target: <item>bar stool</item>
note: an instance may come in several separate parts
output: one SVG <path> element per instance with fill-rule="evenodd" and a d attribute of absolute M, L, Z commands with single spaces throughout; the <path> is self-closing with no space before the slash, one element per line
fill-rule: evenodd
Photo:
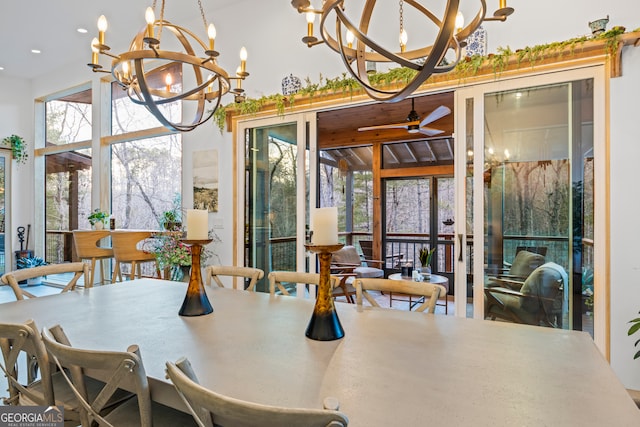
<path fill-rule="evenodd" d="M 105 284 L 105 278 L 104 261 L 114 257 L 113 249 L 111 247 L 99 246 L 99 242 L 103 239 L 110 236 L 110 230 L 73 230 L 74 245 L 77 256 L 80 260 L 91 260 L 90 281 L 92 286 L 94 283 L 96 261 L 100 260 L 100 284 Z"/>
<path fill-rule="evenodd" d="M 143 247 L 143 241 L 152 237 L 154 233 L 150 231 L 120 230 L 111 230 L 113 253 L 114 251 L 115 267 L 111 283 L 115 283 L 116 279 L 122 281 L 121 272 L 121 263 L 131 263 L 130 280 L 134 280 L 137 267 L 138 278 L 142 278 L 141 264 L 151 262 L 155 263 L 156 275 L 160 278 L 160 270 L 154 254 L 139 248 L 139 245 Z"/>

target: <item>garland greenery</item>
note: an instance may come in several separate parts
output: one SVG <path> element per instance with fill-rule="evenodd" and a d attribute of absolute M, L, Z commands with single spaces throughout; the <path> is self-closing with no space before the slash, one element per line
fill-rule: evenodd
<path fill-rule="evenodd" d="M 477 75 L 481 68 L 489 67 L 497 78 L 505 70 L 511 59 L 515 57 L 516 67 L 520 68 L 523 64 L 529 64 L 532 68 L 543 59 L 556 58 L 561 59 L 567 50 L 571 56 L 588 41 L 604 40 L 607 54 L 614 57 L 619 47 L 620 35 L 625 32 L 625 28 L 617 26 L 599 35 L 577 37 L 565 41 L 527 47 L 513 51 L 508 47 L 498 47 L 497 52 L 485 56 L 475 55 L 462 59 L 456 66 L 453 72 L 460 80 Z M 314 97 L 328 95 L 339 95 L 351 97 L 361 90 L 361 86 L 357 80 L 344 73 L 340 76 L 332 79 L 324 78 L 321 74 L 318 83 L 314 83 L 307 77 L 304 85 L 296 94 L 287 96 L 280 94 L 265 96 L 257 99 L 247 98 L 244 102 L 222 105 L 214 112 L 214 120 L 221 133 L 225 128 L 227 112 L 233 111 L 243 115 L 256 115 L 265 105 L 274 104 L 278 115 L 284 115 L 287 107 L 293 108 L 296 97 L 307 97 L 311 103 Z M 403 67 L 397 67 L 383 73 L 376 73 L 369 76 L 369 83 L 375 87 L 387 87 L 393 84 L 408 83 L 415 75 L 417 71 Z M 634 31 L 640 31 L 640 27 Z"/>

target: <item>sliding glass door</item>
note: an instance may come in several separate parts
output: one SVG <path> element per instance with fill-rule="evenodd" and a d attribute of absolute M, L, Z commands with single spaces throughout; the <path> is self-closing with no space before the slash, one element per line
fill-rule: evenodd
<path fill-rule="evenodd" d="M 457 153 L 457 200 L 462 201 L 457 209 L 457 224 L 467 225 L 456 229 L 461 243 L 456 287 L 474 300 L 473 317 L 585 331 L 595 334 L 598 313 L 594 311 L 594 298 L 598 299 L 598 285 L 594 283 L 594 271 L 598 266 L 595 247 L 605 242 L 598 240 L 599 224 L 593 202 L 598 191 L 598 178 L 594 172 L 604 160 L 598 157 L 604 143 L 597 118 L 604 116 L 596 100 L 602 95 L 600 82 L 593 70 L 483 85 L 458 92 L 458 133 L 465 136 L 457 144 L 467 147 Z"/>
<path fill-rule="evenodd" d="M 306 124 L 301 119 L 283 122 L 278 120 L 251 122 L 240 127 L 244 140 L 244 160 L 245 170 L 242 178 L 244 183 L 245 250 L 243 256 L 245 265 L 259 268 L 265 271 L 265 276 L 258 284 L 256 290 L 264 292 L 269 292 L 267 275 L 272 271 L 284 270 L 289 271 L 308 271 L 304 248 L 309 201 L 309 164 L 310 152 L 306 139 Z M 289 293 L 304 295 L 304 288 L 300 288 L 295 284 L 290 284 Z"/>

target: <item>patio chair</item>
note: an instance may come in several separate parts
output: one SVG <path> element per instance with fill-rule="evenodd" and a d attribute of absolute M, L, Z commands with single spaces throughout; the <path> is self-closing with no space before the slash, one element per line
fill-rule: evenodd
<path fill-rule="evenodd" d="M 359 240 L 358 244 L 359 243 L 364 259 L 370 260 L 373 259 L 373 241 L 369 240 Z M 385 258 L 387 262 L 391 264 L 391 268 L 400 268 L 404 254 L 400 253 L 395 254 L 387 254 Z"/>
<path fill-rule="evenodd" d="M 90 260 L 90 274 L 89 283 L 94 284 L 96 261 L 100 261 L 100 284 L 105 284 L 105 274 L 104 261 L 113 258 L 114 255 L 112 247 L 99 246 L 99 242 L 103 239 L 109 237 L 111 233 L 109 230 L 73 230 L 73 235 L 74 245 L 77 257 L 81 260 Z"/>
<path fill-rule="evenodd" d="M 526 250 L 518 250 L 513 261 L 507 270 L 501 272 L 497 272 L 493 275 L 488 275 L 485 287 L 502 286 L 510 287 L 512 283 L 519 288 L 524 280 L 538 267 L 545 263 L 545 256 L 539 253 L 533 252 Z"/>
<path fill-rule="evenodd" d="M 522 284 L 519 289 L 514 289 L 515 281 L 511 281 L 512 288 L 500 287 L 485 287 L 485 317 L 494 320 L 498 318 L 517 323 L 554 327 L 558 328 L 562 327 L 565 303 L 565 294 L 567 290 L 568 278 L 566 271 L 559 265 L 549 261 L 535 269 Z"/>
<path fill-rule="evenodd" d="M 211 285 L 211 280 L 213 279 L 219 287 L 225 287 L 219 277 L 220 276 L 226 276 L 244 278 L 243 285 L 243 289 L 250 291 L 254 291 L 258 280 L 262 279 L 264 276 L 264 271 L 258 268 L 237 266 L 208 266 L 205 270 L 206 285 Z M 246 283 L 247 279 L 250 283 Z"/>
<path fill-rule="evenodd" d="M 368 291 L 377 291 L 419 296 L 424 297 L 424 301 L 415 311 L 421 312 L 434 313 L 436 303 L 440 295 L 446 295 L 446 289 L 441 285 L 429 283 L 404 280 L 360 278 L 355 280 L 356 294 L 356 302 L 358 311 L 361 311 L 363 306 L 363 297 L 374 307 L 380 307 L 376 300 Z"/>
<path fill-rule="evenodd" d="M 151 400 L 149 385 L 138 347 L 132 344 L 125 352 L 88 350 L 72 347 L 66 335 L 60 326 L 42 329 L 44 345 L 80 404 L 80 417 L 83 426 L 134 426 L 147 427 L 172 426 L 196 426 L 194 420 L 186 413 L 156 403 Z M 83 373 L 90 369 L 93 374 L 107 379 L 97 394 L 87 393 L 87 382 Z M 115 405 L 110 405 L 124 389 L 132 390 L 133 394 L 127 399 L 121 400 Z M 105 410 L 110 407 L 110 412 Z"/>
<path fill-rule="evenodd" d="M 3 284 L 11 287 L 17 300 L 23 300 L 25 297 L 30 298 L 35 298 L 36 296 L 19 285 L 20 281 L 38 277 L 59 274 L 73 273 L 70 279 L 65 286 L 61 289 L 60 293 L 71 291 L 76 289 L 79 279 L 83 277 L 85 288 L 93 287 L 88 279 L 89 275 L 89 266 L 81 261 L 75 263 L 71 263 L 51 264 L 37 267 L 15 270 L 4 274 L 0 279 Z"/>
<path fill-rule="evenodd" d="M 332 408 L 324 409 L 289 408 L 266 405 L 245 401 L 223 395 L 200 385 L 191 365 L 187 358 L 181 358 L 176 363 L 166 362 L 166 369 L 167 375 L 199 425 L 208 427 L 219 426 L 250 427 L 256 426 L 267 427 L 294 426 L 317 427 L 339 427 L 348 425 L 348 418 L 342 413 Z M 333 399 L 325 399 L 327 403 Z"/>
<path fill-rule="evenodd" d="M 382 267 L 385 261 L 365 259 L 362 259 L 354 246 L 347 245 L 332 254 L 331 269 L 331 274 L 353 274 L 358 278 L 377 278 L 384 277 L 384 271 Z M 378 266 L 378 268 L 369 266 L 370 263 Z"/>

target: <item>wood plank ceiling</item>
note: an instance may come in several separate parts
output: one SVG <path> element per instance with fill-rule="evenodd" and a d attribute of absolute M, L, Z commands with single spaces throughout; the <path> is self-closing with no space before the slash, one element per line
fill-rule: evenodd
<path fill-rule="evenodd" d="M 371 146 L 375 143 L 383 143 L 383 161 L 385 169 L 398 167 L 453 164 L 454 92 L 435 94 L 414 97 L 415 109 L 421 120 L 439 106 L 444 105 L 453 112 L 426 126 L 442 130 L 441 134 L 429 137 L 421 133 L 410 133 L 405 129 L 382 129 L 366 131 L 357 131 L 361 127 L 406 122 L 412 107 L 412 100 L 408 99 L 395 103 L 373 103 L 321 112 L 317 114 L 318 145 L 321 150 L 326 150 L 325 154 L 330 163 L 343 164 L 352 170 L 371 170 L 372 162 L 372 151 Z"/>

